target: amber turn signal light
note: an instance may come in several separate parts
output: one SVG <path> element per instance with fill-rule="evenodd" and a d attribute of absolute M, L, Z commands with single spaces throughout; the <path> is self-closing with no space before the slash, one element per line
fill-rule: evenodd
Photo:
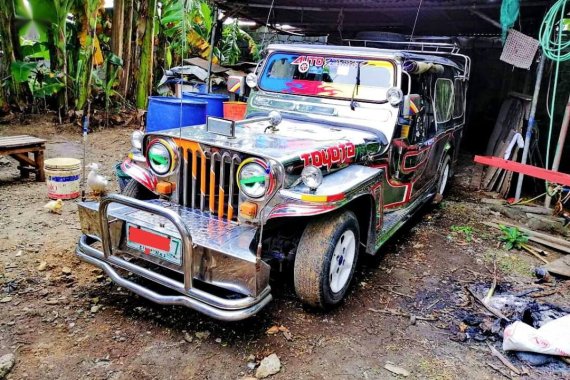
<path fill-rule="evenodd" d="M 169 182 L 162 181 L 157 183 L 156 188 L 157 193 L 165 195 L 168 195 L 172 193 L 173 189 L 173 184 L 170 182 Z"/>
<path fill-rule="evenodd" d="M 250 202 L 245 202 L 241 203 L 239 207 L 239 215 L 245 218 L 252 219 L 257 215 L 257 204 Z"/>

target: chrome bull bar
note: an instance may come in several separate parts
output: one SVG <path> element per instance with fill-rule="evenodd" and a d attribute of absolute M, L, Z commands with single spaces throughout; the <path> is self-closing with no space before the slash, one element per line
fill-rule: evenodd
<path fill-rule="evenodd" d="M 109 227 L 108 210 L 110 204 L 115 203 L 120 204 L 143 211 L 149 212 L 163 217 L 170 221 L 175 226 L 179 233 L 182 241 L 182 265 L 184 278 L 183 289 L 187 293 L 193 288 L 192 283 L 193 278 L 192 267 L 192 242 L 191 235 L 180 216 L 171 210 L 163 208 L 157 205 L 151 204 L 132 198 L 116 194 L 112 194 L 102 199 L 99 207 L 99 211 L 101 227 L 102 243 L 104 255 L 107 260 L 112 256 L 113 250 Z"/>
<path fill-rule="evenodd" d="M 168 304 L 185 306 L 217 319 L 228 321 L 242 320 L 255 314 L 270 302 L 272 298 L 269 287 L 265 288 L 257 297 L 247 296 L 237 299 L 226 299 L 204 291 L 193 286 L 193 246 L 191 234 L 181 217 L 176 212 L 160 206 L 120 195 L 113 194 L 104 198 L 99 205 L 99 215 L 102 251 L 90 246 L 98 240 L 85 235 L 81 236 L 77 248 L 76 253 L 80 259 L 101 268 L 115 282 L 139 295 L 159 304 Z M 109 220 L 108 207 L 114 203 L 162 216 L 172 223 L 179 232 L 182 242 L 182 258 L 183 282 L 152 271 L 123 259 L 113 254 L 113 245 L 109 226 L 114 220 Z M 122 277 L 112 266 L 121 268 L 171 289 L 182 294 L 178 295 L 163 295 Z"/>

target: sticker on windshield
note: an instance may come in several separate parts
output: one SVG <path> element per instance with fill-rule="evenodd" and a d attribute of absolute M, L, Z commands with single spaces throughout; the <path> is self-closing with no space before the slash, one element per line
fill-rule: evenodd
<path fill-rule="evenodd" d="M 350 66 L 346 65 L 340 65 L 337 70 L 336 73 L 336 74 L 341 76 L 345 76 L 349 75 L 350 70 Z"/>

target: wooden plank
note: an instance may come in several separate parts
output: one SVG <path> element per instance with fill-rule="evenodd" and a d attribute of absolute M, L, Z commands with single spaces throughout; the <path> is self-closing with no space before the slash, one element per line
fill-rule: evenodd
<path fill-rule="evenodd" d="M 46 140 L 38 138 L 33 136 L 25 135 L 19 135 L 17 136 L 10 136 L 0 137 L 0 149 L 10 148 L 23 146 L 28 145 L 34 145 L 45 144 Z"/>
<path fill-rule="evenodd" d="M 21 163 L 26 164 L 30 166 L 36 167 L 36 162 L 32 159 L 26 155 L 21 153 L 16 154 L 10 155 L 11 157 L 15 159 Z"/>
<path fill-rule="evenodd" d="M 7 149 L 26 146 L 30 146 L 43 145 L 45 144 L 45 141 L 16 141 L 6 143 L 2 142 L 0 142 L 0 149 Z"/>
<path fill-rule="evenodd" d="M 21 147 L 9 149 L 5 149 L 0 148 L 0 155 L 8 155 L 12 154 L 23 153 L 41 151 L 45 150 L 45 146 L 35 146 L 31 147 Z"/>
<path fill-rule="evenodd" d="M 0 138 L 0 144 L 3 145 L 7 145 L 17 143 L 40 143 L 45 142 L 45 140 L 30 136 L 26 137 L 22 137 L 14 138 L 13 137 L 7 138 Z"/>
<path fill-rule="evenodd" d="M 568 277 L 570 277 L 570 256 L 565 256 L 551 262 L 544 266 L 544 267 L 548 272 Z"/>
<path fill-rule="evenodd" d="M 517 228 L 522 232 L 529 236 L 529 240 L 539 243 L 548 247 L 554 248 L 562 252 L 570 253 L 570 242 L 566 240 L 548 234 L 535 231 L 519 225 L 504 221 L 494 220 L 493 223 L 488 222 L 484 222 L 484 224 L 489 225 L 493 224 L 497 229 L 499 224 L 503 224 L 503 225 Z"/>
<path fill-rule="evenodd" d="M 552 183 L 563 185 L 570 186 L 570 175 L 565 173 L 558 172 L 516 162 L 496 157 L 482 156 L 475 155 L 474 162 L 500 168 L 520 173 L 533 177 L 546 180 Z"/>

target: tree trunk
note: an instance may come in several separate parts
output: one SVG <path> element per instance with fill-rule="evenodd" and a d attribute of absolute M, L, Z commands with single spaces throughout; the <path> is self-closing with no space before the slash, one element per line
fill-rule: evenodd
<path fill-rule="evenodd" d="M 68 93 L 68 75 L 67 38 L 67 16 L 71 11 L 73 4 L 73 0 L 54 0 L 54 6 L 56 10 L 57 18 L 57 23 L 52 28 L 54 35 L 55 55 L 55 59 L 52 65 L 52 70 L 56 70 L 63 73 L 61 79 L 64 85 L 63 91 L 60 92 L 58 96 L 58 101 L 60 109 L 62 109 L 65 117 L 67 114 L 69 104 Z"/>
<path fill-rule="evenodd" d="M 79 61 L 77 69 L 77 90 L 76 110 L 82 110 L 87 102 L 91 88 L 91 79 L 95 41 L 94 40 L 98 13 L 100 4 L 99 0 L 85 0 L 81 8 L 82 13 L 80 18 L 82 25 L 82 31 L 79 33 L 80 47 Z M 83 42 L 81 36 L 85 37 Z"/>
<path fill-rule="evenodd" d="M 3 52 L 0 65 L 1 67 L 0 78 L 8 78 L 8 91 L 0 90 L 0 97 L 5 103 L 0 106 L 4 107 L 9 103 L 19 103 L 19 97 L 21 93 L 20 89 L 20 85 L 11 79 L 11 65 L 16 59 L 15 52 L 13 43 L 14 39 L 13 32 L 13 21 L 15 16 L 13 0 L 2 0 L 0 3 L 0 47 Z"/>
<path fill-rule="evenodd" d="M 111 50 L 114 54 L 123 59 L 123 44 L 124 18 L 125 8 L 124 10 L 125 0 L 114 0 L 112 21 L 111 40 Z"/>
<path fill-rule="evenodd" d="M 128 98 L 128 92 L 131 69 L 132 42 L 133 20 L 133 15 L 134 7 L 133 0 L 124 0 L 124 24 L 123 47 L 123 72 L 120 84 L 120 91 L 124 98 Z"/>
<path fill-rule="evenodd" d="M 153 54 L 154 46 L 154 19 L 156 15 L 157 0 L 148 0 L 148 5 L 145 13 L 141 13 L 140 20 L 144 25 L 144 32 L 141 49 L 140 66 L 136 91 L 136 105 L 138 109 L 146 109 L 149 95 L 151 91 L 152 83 Z"/>

